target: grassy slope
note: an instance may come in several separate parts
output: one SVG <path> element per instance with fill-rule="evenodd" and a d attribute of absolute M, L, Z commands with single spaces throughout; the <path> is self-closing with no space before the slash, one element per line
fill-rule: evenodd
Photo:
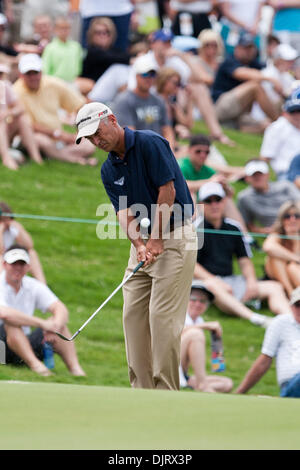
<path fill-rule="evenodd" d="M 121 281 L 127 261 L 129 245 L 127 240 L 99 240 L 96 235 L 96 225 L 41 221 L 26 219 L 19 219 L 32 235 L 43 265 L 49 285 L 66 304 L 70 312 L 70 329 L 73 334 Z M 83 167 L 51 161 L 46 163 L 42 169 L 29 163 L 15 173 L 1 167 L 1 198 L 11 205 L 16 214 L 38 214 L 65 217 L 77 217 L 87 219 L 96 219 L 96 209 L 99 204 L 108 201 L 100 180 L 100 166 L 96 168 Z M 70 377 L 61 361 L 57 357 L 55 377 L 44 379 L 50 382 L 59 382 L 117 386 L 128 386 L 128 382 L 121 317 L 122 307 L 122 296 L 119 292 L 75 341 L 80 360 L 87 373 L 87 378 L 74 379 Z M 226 374 L 231 377 L 237 385 L 259 352 L 264 331 L 245 322 L 222 314 L 212 306 L 207 315 L 207 319 L 219 319 L 223 325 L 227 369 Z M 241 165 L 249 158 L 258 155 L 261 140 L 259 136 L 242 135 L 233 131 L 227 133 L 239 144 L 233 149 L 218 145 L 230 164 Z M 37 377 L 25 368 L 2 366 L 0 370 L 0 379 L 9 379 L 34 381 Z M 253 393 L 260 393 L 274 395 L 278 394 L 273 367 L 262 381 L 253 389 Z M 263 256 L 256 252 L 254 260 L 258 275 L 262 275 Z M 103 162 L 105 155 L 98 151 L 99 161 Z M 239 190 L 245 186 L 242 182 L 234 186 Z M 201 124 L 196 131 L 205 129 Z"/>

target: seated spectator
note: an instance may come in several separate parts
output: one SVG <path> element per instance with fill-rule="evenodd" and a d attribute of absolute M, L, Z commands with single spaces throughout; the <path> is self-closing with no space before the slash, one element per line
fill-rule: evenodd
<path fill-rule="evenodd" d="M 52 19 L 49 15 L 45 14 L 41 14 L 34 17 L 32 24 L 32 36 L 28 36 L 25 41 L 26 42 L 21 42 L 14 45 L 15 49 L 20 53 L 33 53 L 41 56 L 46 46 L 49 44 L 53 37 L 53 28 L 54 28 Z"/>
<path fill-rule="evenodd" d="M 132 67 L 136 58 L 147 53 L 150 50 L 147 41 L 143 40 L 142 41 L 132 44 L 129 49 L 130 59 L 130 65 L 116 63 L 110 66 L 101 76 L 97 81 L 88 95 L 89 100 L 105 103 L 110 106 L 119 93 L 126 90 L 128 86 L 129 77 L 132 72 Z"/>
<path fill-rule="evenodd" d="M 291 162 L 287 175 L 288 180 L 294 183 L 299 190 L 300 188 L 300 154 L 298 155 L 296 155 Z"/>
<path fill-rule="evenodd" d="M 198 67 L 201 80 L 210 88 L 211 88 L 214 82 L 217 71 L 223 59 L 224 47 L 222 39 L 220 35 L 215 31 L 211 29 L 206 29 L 200 32 L 198 37 L 200 44 L 196 58 L 195 62 Z"/>
<path fill-rule="evenodd" d="M 287 312 L 289 308 L 288 300 L 280 283 L 273 281 L 259 281 L 256 276 L 254 266 L 250 258 L 252 254 L 249 246 L 236 222 L 231 219 L 224 218 L 225 204 L 225 192 L 220 184 L 208 182 L 200 188 L 200 200 L 204 205 L 204 219 L 202 223 L 205 233 L 205 242 L 198 252 L 197 260 L 194 274 L 195 278 L 205 282 L 206 287 L 215 295 L 215 304 L 224 312 L 235 315 L 249 321 L 255 325 L 265 327 L 270 322 L 270 317 L 254 313 L 244 304 L 253 299 L 267 300 L 270 310 L 275 314 L 282 314 Z M 236 257 L 241 271 L 241 276 L 233 273 L 233 262 Z M 228 234 L 222 233 L 228 230 Z M 235 236 L 232 232 L 238 233 Z"/>
<path fill-rule="evenodd" d="M 29 269 L 32 276 L 42 283 L 46 284 L 46 280 L 38 254 L 35 249 L 33 241 L 31 236 L 25 228 L 11 216 L 1 214 L 13 214 L 13 212 L 9 206 L 9 205 L 4 202 L 0 202 L 0 254 L 1 262 L 4 253 L 12 246 L 16 244 L 19 244 L 25 247 L 29 254 L 30 258 L 30 264 Z M 2 269 L 1 265 L 0 272 Z"/>
<path fill-rule="evenodd" d="M 1 136 L 0 143 L 0 152 L 3 165 L 12 170 L 18 170 L 18 163 L 14 157 L 13 151 L 10 147 L 11 142 L 16 135 L 20 136 L 21 141 L 29 156 L 35 163 L 42 164 L 42 158 L 34 138 L 34 134 L 24 108 L 13 89 L 13 86 L 7 78 L 10 69 L 4 64 L 0 64 L 0 82 L 1 92 L 4 99 L 0 101 L 0 132 Z M 22 153 L 21 155 L 21 161 L 23 158 Z"/>
<path fill-rule="evenodd" d="M 245 169 L 246 177 L 245 179 L 249 187 L 239 192 L 237 205 L 242 216 L 250 232 L 263 233 L 267 234 L 273 232 L 276 219 L 279 209 L 284 202 L 291 200 L 300 200 L 300 191 L 296 188 L 294 184 L 288 181 L 270 181 L 269 168 L 266 162 L 259 159 L 252 159 L 246 164 Z"/>
<path fill-rule="evenodd" d="M 20 33 L 21 38 L 25 40 L 31 39 L 37 31 L 37 25 L 32 23 L 32 20 L 38 18 L 43 24 L 39 23 L 39 32 L 45 32 L 44 38 L 50 38 L 50 31 L 48 37 L 45 31 L 52 27 L 51 23 L 49 23 L 49 19 L 51 20 L 59 16 L 66 16 L 70 8 L 69 0 L 22 0 L 23 5 L 21 18 Z M 46 25 L 46 17 L 48 22 Z"/>
<path fill-rule="evenodd" d="M 51 331 L 57 331 L 67 336 L 71 335 L 67 326 L 68 312 L 66 307 L 46 285 L 26 275 L 29 269 L 30 259 L 28 252 L 23 246 L 15 245 L 4 253 L 3 263 L 4 269 L 0 277 L 0 318 L 5 321 L 0 327 L 0 339 L 6 344 L 6 362 L 16 364 L 24 363 L 33 371 L 42 376 L 52 375 L 50 371 L 43 362 L 43 345 L 44 341 L 50 342 L 56 353 L 60 355 L 72 375 L 79 376 L 85 376 L 84 372 L 79 364 L 74 344 L 62 341 Z M 51 317 L 45 321 L 33 317 L 36 309 L 51 313 Z M 40 327 L 31 333 L 30 325 Z M 24 314 L 28 319 L 24 318 L 22 314 Z"/>
<path fill-rule="evenodd" d="M 237 209 L 233 200 L 233 192 L 228 183 L 228 177 L 230 170 L 229 166 L 216 164 L 210 162 L 207 164 L 211 150 L 211 144 L 210 140 L 207 136 L 200 134 L 196 135 L 192 135 L 189 140 L 188 155 L 178 159 L 178 163 L 185 178 L 194 201 L 196 204 L 198 201 L 198 193 L 201 188 L 207 181 L 221 183 L 227 197 L 226 198 L 225 213 L 226 217 L 230 217 L 236 220 L 240 223 L 242 229 L 246 233 L 247 229 L 241 215 Z"/>
<path fill-rule="evenodd" d="M 247 116 L 247 122 L 245 116 L 249 114 L 254 102 L 258 103 L 270 121 L 274 121 L 278 116 L 278 112 L 273 104 L 268 97 L 261 84 L 262 80 L 266 80 L 272 83 L 275 89 L 281 93 L 282 87 L 278 81 L 272 77 L 265 77 L 260 70 L 265 66 L 257 60 L 257 49 L 254 43 L 252 35 L 246 34 L 242 34 L 237 45 L 234 49 L 234 54 L 226 58 L 219 67 L 215 80 L 212 87 L 212 96 L 215 103 L 216 114 L 219 121 L 223 124 L 233 122 L 235 126 L 241 130 L 254 131 L 263 131 L 264 127 L 252 119 Z"/>
<path fill-rule="evenodd" d="M 275 223 L 273 232 L 268 236 L 263 245 L 263 249 L 268 254 L 265 265 L 265 270 L 268 278 L 279 281 L 284 288 L 288 296 L 290 296 L 294 288 L 300 286 L 300 258 L 299 247 L 300 225 L 300 200 L 296 201 L 289 201 L 283 204 L 280 209 Z"/>
<path fill-rule="evenodd" d="M 136 59 L 133 66 L 136 76 L 136 87 L 132 90 L 127 90 L 118 95 L 112 106 L 113 111 L 117 118 L 120 125 L 129 127 L 135 130 L 151 130 L 165 137 L 169 142 L 173 149 L 175 146 L 175 137 L 167 113 L 164 101 L 158 96 L 151 91 L 156 75 L 156 71 L 155 64 L 146 54 Z"/>
<path fill-rule="evenodd" d="M 217 337 L 222 338 L 222 328 L 218 321 L 204 321 L 203 316 L 214 296 L 204 285 L 198 281 L 193 281 L 184 328 L 181 337 L 181 369 L 185 377 L 187 385 L 198 391 L 226 393 L 232 391 L 233 383 L 230 378 L 215 374 L 210 376 L 206 372 L 206 363 L 205 330 L 216 334 Z M 188 378 L 189 367 L 193 368 L 193 375 Z"/>
<path fill-rule="evenodd" d="M 150 45 L 151 49 L 148 54 L 155 63 L 157 70 L 163 67 L 170 67 L 176 70 L 180 75 L 183 86 L 189 85 L 194 101 L 194 106 L 198 109 L 210 132 L 212 137 L 224 144 L 233 146 L 234 144 L 224 133 L 218 121 L 208 87 L 203 83 L 199 77 L 199 72 L 192 56 L 188 53 L 175 49 L 171 47 L 172 34 L 162 30 L 158 30 L 150 35 Z M 134 87 L 132 78 L 129 78 L 129 82 L 128 87 Z"/>
<path fill-rule="evenodd" d="M 75 135 L 67 132 L 63 130 L 62 123 L 58 112 L 62 109 L 68 113 L 76 113 L 79 108 L 85 103 L 86 99 L 81 95 L 73 90 L 63 81 L 55 77 L 46 76 L 42 72 L 42 60 L 38 55 L 32 54 L 26 54 L 21 59 L 19 64 L 20 78 L 14 83 L 14 89 L 30 118 L 35 135 L 35 139 L 40 149 L 47 157 L 72 163 L 95 165 L 99 162 L 91 156 L 94 152 L 95 148 L 87 139 L 80 148 L 75 143 Z"/>
<path fill-rule="evenodd" d="M 299 152 L 298 150 L 300 146 L 300 88 L 298 88 L 293 91 L 291 95 L 285 102 L 282 115 L 265 130 L 259 156 L 269 162 L 276 175 L 278 180 L 287 179 L 287 174 L 292 160 Z"/>
<path fill-rule="evenodd" d="M 267 95 L 280 114 L 284 102 L 292 92 L 295 79 L 292 73 L 294 68 L 295 61 L 299 54 L 296 50 L 287 44 L 281 44 L 275 48 L 273 52 L 273 59 L 272 63 L 262 70 L 262 74 L 266 77 L 272 77 L 280 83 L 282 87 L 282 90 L 280 94 L 275 90 L 271 82 L 263 81 L 262 85 L 265 90 Z M 265 114 L 257 103 L 254 103 L 251 114 L 257 121 L 262 121 L 267 118 Z"/>
<path fill-rule="evenodd" d="M 87 52 L 83 62 L 81 77 L 77 81 L 78 84 L 81 90 L 85 94 L 91 91 L 96 82 L 111 65 L 116 63 L 129 65 L 129 53 L 114 47 L 117 31 L 112 19 L 102 17 L 93 19 L 89 27 L 88 34 L 88 43 Z"/>
<path fill-rule="evenodd" d="M 274 319 L 265 334 L 260 356 L 256 360 L 238 387 L 236 393 L 241 394 L 245 393 L 249 390 L 264 376 L 271 366 L 274 357 L 276 357 L 276 365 L 277 381 L 280 388 L 280 397 L 300 398 L 300 330 L 299 326 L 300 320 L 300 288 L 298 287 L 292 293 L 290 302 L 291 306 L 291 311 Z"/>
<path fill-rule="evenodd" d="M 188 138 L 194 123 L 193 110 L 194 108 L 193 101 L 189 87 L 182 88 L 180 74 L 174 69 L 168 67 L 164 67 L 158 71 L 155 88 L 159 96 L 161 96 L 165 103 L 169 119 L 176 137 L 183 139 Z"/>
<path fill-rule="evenodd" d="M 83 51 L 79 42 L 70 39 L 71 23 L 68 18 L 60 17 L 55 20 L 55 36 L 49 44 L 45 48 L 42 55 L 43 67 L 43 72 L 47 75 L 54 76 L 64 80 L 68 83 L 73 84 L 75 80 L 81 73 L 83 56 Z"/>

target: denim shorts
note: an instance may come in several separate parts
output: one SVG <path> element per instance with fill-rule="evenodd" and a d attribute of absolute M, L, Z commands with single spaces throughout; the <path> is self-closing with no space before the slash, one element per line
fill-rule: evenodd
<path fill-rule="evenodd" d="M 300 398 L 300 373 L 298 373 L 288 381 L 285 382 L 281 385 L 280 390 L 280 396 L 283 397 L 289 397 Z"/>

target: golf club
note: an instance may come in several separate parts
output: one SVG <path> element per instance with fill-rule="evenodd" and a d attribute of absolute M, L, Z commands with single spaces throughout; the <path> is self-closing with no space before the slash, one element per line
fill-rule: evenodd
<path fill-rule="evenodd" d="M 55 334 L 65 341 L 73 341 L 75 338 L 85 327 L 94 317 L 108 302 L 115 294 L 117 292 L 118 292 L 129 279 L 144 265 L 144 261 L 141 261 L 134 269 L 120 284 L 110 295 L 98 308 L 88 319 L 70 338 L 65 337 L 65 336 L 58 332 L 55 332 Z"/>

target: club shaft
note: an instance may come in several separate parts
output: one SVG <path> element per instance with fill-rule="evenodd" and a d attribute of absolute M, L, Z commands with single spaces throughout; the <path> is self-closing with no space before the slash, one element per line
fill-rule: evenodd
<path fill-rule="evenodd" d="M 120 284 L 110 295 L 98 308 L 87 320 L 72 337 L 73 340 L 85 327 L 96 315 L 109 301 L 123 286 L 137 271 L 144 263 L 145 262 L 140 262 L 136 267 Z"/>

